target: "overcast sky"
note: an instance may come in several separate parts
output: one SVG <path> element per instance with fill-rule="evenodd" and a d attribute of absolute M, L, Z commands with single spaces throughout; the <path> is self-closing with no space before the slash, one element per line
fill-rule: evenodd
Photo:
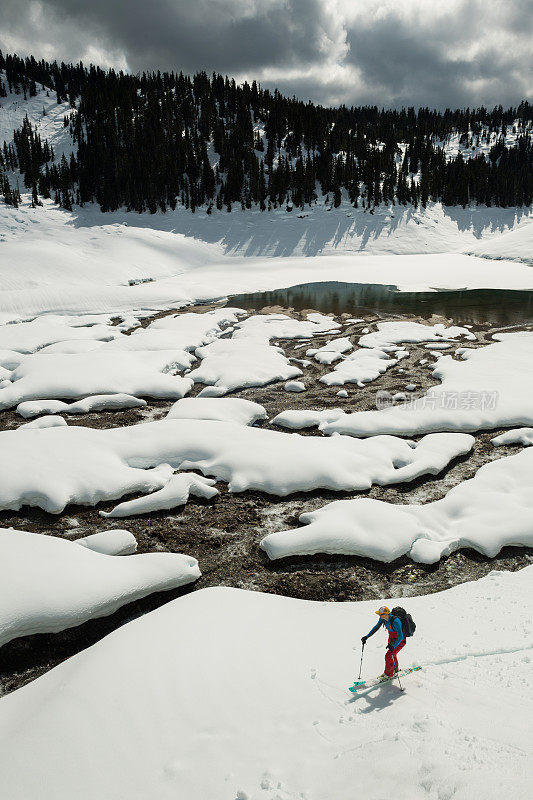
<path fill-rule="evenodd" d="M 283 93 L 330 105 L 371 103 L 379 106 L 424 105 L 440 108 L 499 104 L 510 105 L 533 96 L 533 0 L 0 0 L 0 49 L 50 59 L 91 62 L 137 72 L 145 69 L 220 72 L 240 80 L 256 78 L 264 87 L 278 87 Z"/>

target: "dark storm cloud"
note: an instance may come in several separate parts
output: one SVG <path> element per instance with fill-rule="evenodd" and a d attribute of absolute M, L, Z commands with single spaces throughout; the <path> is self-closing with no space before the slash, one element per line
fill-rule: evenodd
<path fill-rule="evenodd" d="M 484 14 L 491 5 L 470 0 L 448 17 L 434 21 L 426 19 L 418 25 L 394 12 L 382 19 L 348 30 L 347 39 L 350 49 L 346 60 L 359 70 L 364 82 L 377 95 L 387 92 L 393 105 L 403 104 L 439 106 L 458 106 L 517 102 L 525 96 L 527 79 L 531 79 L 532 58 L 530 45 L 533 32 L 533 14 L 530 0 L 507 2 L 502 26 L 493 38 L 483 25 L 487 22 Z M 514 51 L 497 45 L 501 34 L 514 35 L 516 47 Z M 529 55 L 524 59 L 519 46 L 522 42 Z"/>
<path fill-rule="evenodd" d="M 83 3 L 76 0 L 47 0 L 40 5 L 51 18 L 50 37 L 61 50 L 61 29 L 67 25 L 76 40 L 90 41 L 95 37 L 98 43 L 123 52 L 132 71 L 147 69 L 182 69 L 187 72 L 215 69 L 231 73 L 260 68 L 268 64 L 292 66 L 316 60 L 324 22 L 321 0 L 264 0 L 260 3 L 241 0 L 155 0 L 146 3 L 135 0 L 89 0 Z M 31 8 L 40 4 L 26 0 L 8 0 L 11 16 L 23 23 Z M 53 30 L 54 24 L 59 25 L 56 38 Z M 67 37 L 63 44 L 68 50 L 69 42 Z"/>
<path fill-rule="evenodd" d="M 450 106 L 516 102 L 531 91 L 533 0 L 434 0 L 430 2 L 371 0 L 149 0 L 1 0 L 0 48 L 63 60 L 93 60 L 105 65 L 125 66 L 135 72 L 145 69 L 212 70 L 250 79 L 258 78 L 264 86 L 277 86 L 282 92 L 323 103 Z"/>

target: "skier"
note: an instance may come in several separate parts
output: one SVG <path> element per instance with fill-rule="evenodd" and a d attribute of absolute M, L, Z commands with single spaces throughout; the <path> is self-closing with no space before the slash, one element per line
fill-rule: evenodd
<path fill-rule="evenodd" d="M 397 653 L 406 645 L 406 640 L 399 617 L 392 615 L 390 610 L 387 606 L 383 606 L 379 610 L 375 612 L 379 617 L 379 621 L 370 631 L 367 635 L 361 638 L 363 646 L 366 644 L 367 639 L 375 633 L 383 624 L 389 632 L 387 651 L 385 655 L 385 671 L 378 677 L 381 679 L 391 678 L 398 669 Z"/>

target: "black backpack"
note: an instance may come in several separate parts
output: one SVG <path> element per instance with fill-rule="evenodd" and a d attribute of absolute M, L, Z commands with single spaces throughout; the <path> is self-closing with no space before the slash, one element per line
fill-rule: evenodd
<path fill-rule="evenodd" d="M 406 612 L 404 608 L 398 607 L 392 608 L 391 614 L 399 618 L 401 623 L 403 633 L 406 638 L 414 635 L 416 629 L 416 625 L 413 620 L 410 614 Z"/>

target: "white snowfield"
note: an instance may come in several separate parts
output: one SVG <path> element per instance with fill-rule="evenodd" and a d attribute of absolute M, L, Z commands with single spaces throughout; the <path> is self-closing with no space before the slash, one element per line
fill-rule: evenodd
<path fill-rule="evenodd" d="M 114 394 L 144 395 L 160 399 L 179 399 L 189 392 L 193 384 L 191 378 L 175 376 L 171 372 L 180 368 L 176 363 L 174 351 L 123 352 L 98 350 L 93 352 L 78 354 L 57 354 L 43 355 L 38 353 L 27 357 L 11 374 L 11 385 L 0 390 L 0 410 L 13 407 L 25 401 L 64 398 L 84 398 L 89 395 Z"/>
<path fill-rule="evenodd" d="M 445 800 L 530 800 L 530 769 L 533 747 L 528 731 L 533 713 L 532 618 L 526 612 L 533 590 L 533 566 L 517 572 L 494 572 L 485 578 L 428 596 L 345 603 L 317 603 L 227 588 L 206 589 L 188 594 L 124 626 L 1 701 L 0 768 L 4 793 L 11 800 L 96 800 L 147 800 L 236 800 L 295 800 L 342 800 L 353 797 L 368 800 Z M 405 606 L 417 624 L 416 633 L 399 655 L 400 666 L 420 664 L 424 669 L 402 679 L 403 694 L 395 681 L 354 699 L 347 689 L 359 672 L 360 639 L 376 622 L 375 610 L 383 604 Z M 386 637 L 379 631 L 364 648 L 363 677 L 373 677 L 382 671 Z"/>
<path fill-rule="evenodd" d="M 104 517 L 124 517 L 148 513 L 153 511 L 168 510 L 186 504 L 191 495 L 209 499 L 218 494 L 218 490 L 214 488 L 215 480 L 193 474 L 181 473 L 172 476 L 166 485 L 161 489 L 143 497 L 121 503 L 109 512 L 99 511 L 100 515 Z"/>
<path fill-rule="evenodd" d="M 171 553 L 153 553 L 121 558 L 96 552 L 89 545 L 81 546 L 75 542 L 50 536 L 9 529 L 0 529 L 0 646 L 16 638 L 41 633 L 54 633 L 80 624 L 92 618 L 108 615 L 127 603 L 144 597 L 153 592 L 177 588 L 200 577 L 197 561 L 189 556 Z"/>
<path fill-rule="evenodd" d="M 461 250 L 480 244 L 475 235 L 484 235 L 483 241 L 498 241 L 493 222 L 503 231 L 517 224 L 517 209 L 454 209 L 451 215 L 437 203 L 424 210 L 380 209 L 372 216 L 350 208 L 350 220 L 344 211 L 324 213 L 323 206 L 311 211 L 309 220 L 299 220 L 285 213 L 239 212 L 207 215 L 200 208 L 194 216 L 184 211 L 139 217 L 123 212 L 104 214 L 92 206 L 66 213 L 45 200 L 42 208 L 31 209 L 29 196 L 18 209 L 0 206 L 0 228 L 4 237 L 0 253 L 0 321 L 30 319 L 40 314 L 122 313 L 154 311 L 180 307 L 196 301 L 211 301 L 242 292 L 267 291 L 302 283 L 327 280 L 394 285 L 407 290 L 442 288 L 496 288 L 533 289 L 533 276 L 527 264 L 461 255 Z M 531 259 L 531 247 L 526 239 L 509 254 L 516 259 L 518 250 Z M 466 224 L 461 231 L 456 220 L 462 218 Z M 339 226 L 346 232 L 339 237 Z M 17 264 L 16 275 L 10 265 Z"/>
<path fill-rule="evenodd" d="M 25 401 L 17 406 L 16 413 L 25 418 L 37 417 L 42 414 L 86 414 L 92 412 L 104 410 L 117 410 L 144 407 L 148 404 L 145 400 L 122 393 L 106 395 L 94 395 L 70 404 L 59 400 Z"/>
<path fill-rule="evenodd" d="M 271 559 L 314 553 L 337 553 L 370 557 L 380 561 L 389 562 L 405 554 L 416 562 L 435 563 L 442 557 L 462 548 L 472 548 L 492 558 L 506 545 L 533 547 L 533 450 L 527 449 L 518 454 L 484 464 L 473 478 L 454 487 L 440 500 L 420 505 L 401 505 L 370 499 L 341 500 L 327 505 L 315 511 L 302 514 L 299 519 L 305 527 L 273 533 L 263 539 L 261 545 Z"/>
<path fill-rule="evenodd" d="M 280 496 L 323 488 L 341 491 L 368 489 L 374 483 L 381 485 L 413 480 L 423 474 L 436 474 L 453 458 L 470 451 L 474 438 L 463 434 L 438 434 L 425 437 L 416 443 L 388 436 L 362 440 L 341 436 L 328 438 L 303 436 L 215 420 L 167 419 L 123 428 L 102 429 L 68 426 L 25 431 L 23 435 L 16 430 L 0 432 L 0 508 L 19 510 L 23 505 L 38 506 L 51 513 L 60 513 L 68 503 L 91 505 L 135 492 L 151 492 L 166 488 L 174 469 L 198 471 L 228 483 L 230 493 L 254 489 Z"/>
<path fill-rule="evenodd" d="M 130 531 L 123 529 L 109 529 L 91 535 L 74 540 L 74 543 L 99 553 L 116 556 L 123 555 L 130 555 L 135 553 L 137 549 L 137 542 L 134 535 Z"/>
<path fill-rule="evenodd" d="M 259 420 L 267 419 L 267 413 L 263 405 L 241 398 L 197 398 L 184 398 L 178 401 L 172 406 L 167 415 L 166 419 L 196 419 L 225 421 L 248 426 Z"/>
<path fill-rule="evenodd" d="M 426 395 L 399 406 L 374 411 L 356 412 L 344 416 L 331 423 L 323 423 L 320 428 L 324 434 L 342 433 L 357 436 L 371 436 L 379 434 L 404 435 L 408 436 L 436 431 L 472 431 L 510 426 L 533 424 L 533 373 L 530 368 L 533 358 L 533 332 L 500 334 L 501 341 L 478 349 L 465 349 L 459 361 L 448 355 L 440 357 L 433 370 L 433 376 L 441 380 L 441 384 L 432 388 Z"/>

